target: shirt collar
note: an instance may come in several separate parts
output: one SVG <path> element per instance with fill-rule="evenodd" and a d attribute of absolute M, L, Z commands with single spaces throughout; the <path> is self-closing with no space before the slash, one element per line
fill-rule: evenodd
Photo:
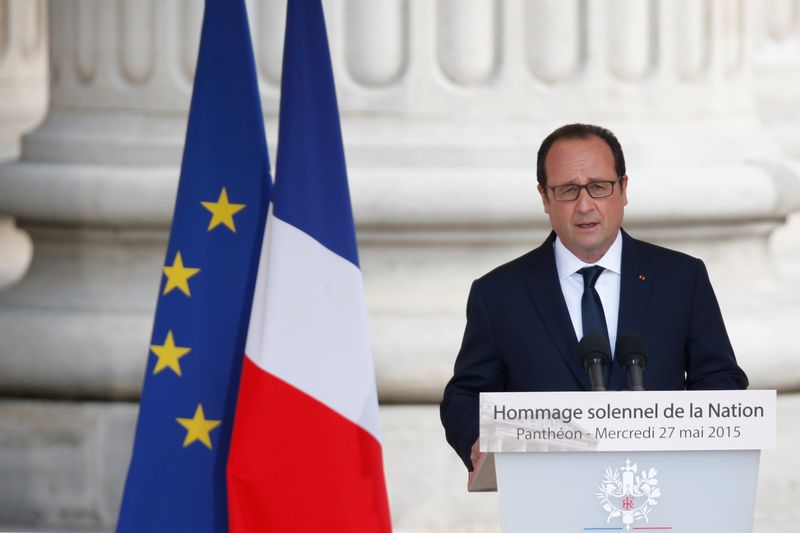
<path fill-rule="evenodd" d="M 619 231 L 615 240 L 607 251 L 597 262 L 592 264 L 584 262 L 567 249 L 557 236 L 554 242 L 554 253 L 558 275 L 560 280 L 564 280 L 582 268 L 588 266 L 598 265 L 617 274 L 621 274 L 622 245 L 623 241 L 621 231 Z"/>

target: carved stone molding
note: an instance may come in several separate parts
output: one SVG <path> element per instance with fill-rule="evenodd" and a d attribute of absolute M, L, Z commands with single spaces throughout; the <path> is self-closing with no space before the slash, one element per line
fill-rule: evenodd
<path fill-rule="evenodd" d="M 17 156 L 19 138 L 23 132 L 34 126 L 42 117 L 45 109 L 46 89 L 46 41 L 44 11 L 44 0 L 0 0 L 0 160 Z"/>
<path fill-rule="evenodd" d="M 795 387 L 800 377 L 771 372 L 790 343 L 782 323 L 800 304 L 777 273 L 768 253 L 768 238 L 800 204 L 797 166 L 785 159 L 757 116 L 752 82 L 753 7 L 743 0 L 505 0 L 328 0 L 325 5 L 363 265 L 380 392 L 384 400 L 432 402 L 440 396 L 463 326 L 463 307 L 470 279 L 536 245 L 548 230 L 534 182 L 535 151 L 541 138 L 556 126 L 571 121 L 597 121 L 616 131 L 626 150 L 631 184 L 625 226 L 636 235 L 694 253 L 707 261 L 729 322 L 745 364 L 753 362 L 759 386 Z M 202 7 L 193 0 L 54 0 L 50 5 L 52 100 L 45 123 L 25 138 L 22 161 L 0 167 L 0 208 L 33 236 L 36 251 L 28 277 L 0 295 L 0 389 L 57 396 L 135 398 L 139 390 L 158 278 L 175 192 Z M 275 140 L 284 1 L 248 2 L 269 140 Z M 741 279 L 748 279 L 747 298 L 742 298 Z M 79 371 L 62 371 L 62 358 Z M 764 360 L 764 349 L 777 356 Z"/>

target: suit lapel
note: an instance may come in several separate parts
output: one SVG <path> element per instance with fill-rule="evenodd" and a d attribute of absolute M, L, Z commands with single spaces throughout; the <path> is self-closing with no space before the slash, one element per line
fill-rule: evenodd
<path fill-rule="evenodd" d="M 641 247 L 638 242 L 623 231 L 623 242 L 621 272 L 620 297 L 617 334 L 617 338 L 625 334 L 635 333 L 640 334 L 642 330 L 642 323 L 648 304 L 653 281 L 650 275 L 648 263 L 649 259 L 643 255 Z M 625 378 L 625 371 L 615 362 L 612 367 L 609 380 L 609 390 L 616 390 L 624 386 Z"/>
<path fill-rule="evenodd" d="M 532 257 L 530 264 L 532 271 L 531 275 L 527 278 L 528 289 L 541 320 L 550 334 L 552 340 L 568 367 L 585 390 L 591 389 L 587 373 L 578 360 L 577 347 L 578 343 L 561 289 L 556 267 L 553 246 L 555 234 L 551 232 L 550 236 Z"/>

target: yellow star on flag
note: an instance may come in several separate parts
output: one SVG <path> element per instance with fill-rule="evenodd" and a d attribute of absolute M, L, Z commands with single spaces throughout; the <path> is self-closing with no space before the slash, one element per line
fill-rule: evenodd
<path fill-rule="evenodd" d="M 182 376 L 179 361 L 180 358 L 188 354 L 192 350 L 188 347 L 175 346 L 173 332 L 169 330 L 163 345 L 151 345 L 150 349 L 158 358 L 153 374 L 157 374 L 166 368 L 172 369 L 178 376 Z"/>
<path fill-rule="evenodd" d="M 166 266 L 162 269 L 167 278 L 167 282 L 163 292 L 164 296 L 176 288 L 180 289 L 186 296 L 191 296 L 189 288 L 188 280 L 199 272 L 200 268 L 192 268 L 184 266 L 181 253 L 177 252 L 172 266 Z"/>
<path fill-rule="evenodd" d="M 223 224 L 235 233 L 236 229 L 234 224 L 233 215 L 245 208 L 246 204 L 238 204 L 230 203 L 228 197 L 227 192 L 225 187 L 223 187 L 219 196 L 217 202 L 200 202 L 203 206 L 213 214 L 207 230 L 210 231 L 221 224 Z"/>
<path fill-rule="evenodd" d="M 204 444 L 207 448 L 211 449 L 212 447 L 210 436 L 210 432 L 222 423 L 218 420 L 210 420 L 205 418 L 202 404 L 198 404 L 193 418 L 176 418 L 176 421 L 188 431 L 183 443 L 183 447 L 187 447 L 192 443 L 198 440 Z"/>

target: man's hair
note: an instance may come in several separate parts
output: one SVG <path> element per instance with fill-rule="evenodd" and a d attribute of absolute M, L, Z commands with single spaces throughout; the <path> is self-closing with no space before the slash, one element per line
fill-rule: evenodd
<path fill-rule="evenodd" d="M 592 136 L 600 137 L 608 146 L 614 156 L 616 177 L 620 178 L 626 174 L 624 155 L 620 143 L 614 134 L 608 129 L 595 125 L 576 123 L 563 126 L 550 133 L 543 141 L 539 149 L 537 157 L 537 182 L 544 187 L 547 185 L 547 177 L 545 163 L 547 156 L 553 144 L 559 139 L 586 139 Z"/>

